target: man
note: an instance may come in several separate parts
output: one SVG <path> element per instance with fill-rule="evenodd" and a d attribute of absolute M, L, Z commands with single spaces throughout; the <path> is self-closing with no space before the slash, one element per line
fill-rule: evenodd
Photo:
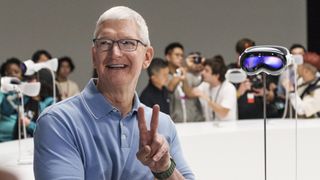
<path fill-rule="evenodd" d="M 224 120 L 233 121 L 237 120 L 237 107 L 236 88 L 229 82 L 225 80 L 225 75 L 227 67 L 225 66 L 224 61 L 222 57 L 218 55 L 211 59 L 207 59 L 204 64 L 204 69 L 202 73 L 203 78 L 204 82 L 200 86 L 195 92 L 203 101 L 203 106 L 205 117 L 207 121 L 216 120 Z"/>
<path fill-rule="evenodd" d="M 202 78 L 201 73 L 204 67 L 203 66 L 205 59 L 206 58 L 202 57 L 200 52 L 190 52 L 186 59 L 186 73 L 185 75 L 186 81 L 188 85 L 188 89 L 192 90 L 197 87 L 202 83 Z M 205 121 L 205 119 L 202 107 L 199 99 L 200 98 L 195 95 L 191 93 L 186 93 L 187 95 L 185 98 L 186 113 L 187 117 L 187 122 L 198 122 Z"/>
<path fill-rule="evenodd" d="M 235 85 L 237 90 L 238 115 L 239 120 L 244 119 L 258 119 L 263 118 L 263 86 L 262 75 L 255 75 L 251 76 L 248 76 L 245 81 Z M 239 40 L 236 44 L 235 48 L 238 58 L 245 50 L 245 49 L 255 45 L 255 43 L 252 39 L 244 38 Z M 273 101 L 274 93 L 276 86 L 275 81 L 272 76 L 267 76 L 267 97 L 268 105 Z M 239 61 L 236 63 L 232 63 L 228 65 L 228 68 L 239 68 Z M 277 115 L 275 115 L 269 111 L 269 105 L 267 108 L 267 117 L 273 117 Z"/>
<path fill-rule="evenodd" d="M 98 75 L 98 79 L 92 79 L 80 94 L 51 107 L 39 118 L 34 140 L 35 145 L 34 160 L 34 171 L 36 180 L 65 179 L 107 180 L 142 179 L 194 179 L 194 176 L 184 160 L 175 126 L 168 115 L 159 112 L 159 106 L 154 106 L 153 110 L 141 104 L 135 90 L 141 70 L 147 68 L 151 62 L 154 52 L 150 44 L 146 23 L 140 14 L 126 7 L 113 7 L 103 13 L 98 20 L 94 33 L 94 44 L 92 48 L 92 61 Z"/>
<path fill-rule="evenodd" d="M 189 84 L 187 76 L 187 69 L 183 67 L 184 48 L 181 44 L 177 42 L 173 42 L 168 45 L 165 49 L 165 55 L 166 59 L 169 63 L 169 81 L 167 87 L 169 91 L 170 105 L 170 115 L 174 122 L 178 122 L 178 123 L 182 122 L 201 121 L 201 115 L 199 120 L 194 118 L 195 117 L 189 109 L 191 109 L 195 106 L 190 107 L 186 107 L 191 103 L 186 101 L 186 99 L 191 98 L 196 98 L 192 92 L 192 88 Z"/>
<path fill-rule="evenodd" d="M 291 104 L 301 118 L 316 118 L 320 117 L 320 77 L 316 76 L 318 71 L 317 68 L 308 62 L 308 59 L 304 59 L 307 61 L 298 67 L 298 75 L 302 78 L 298 81 L 297 88 L 299 97 L 294 92 L 294 86 L 291 82 L 289 78 L 282 81 L 283 85 L 290 93 L 290 98 Z M 320 57 L 319 60 L 320 63 Z"/>
<path fill-rule="evenodd" d="M 184 49 L 183 45 L 177 42 L 173 42 L 168 45 L 165 49 L 165 55 L 166 59 L 169 63 L 169 79 L 167 87 L 170 93 L 169 92 L 170 104 L 170 115 L 174 122 L 186 122 L 187 117 L 186 113 L 185 100 L 185 94 L 183 90 L 183 85 L 186 85 L 185 80 L 185 70 L 186 69 L 182 68 L 184 53 Z"/>
<path fill-rule="evenodd" d="M 160 107 L 160 111 L 165 113 L 170 115 L 169 104 L 168 89 L 164 86 L 167 84 L 168 78 L 169 73 L 168 62 L 160 58 L 154 58 L 151 63 L 147 70 L 149 78 L 149 82 L 147 86 L 143 91 L 141 94 L 140 99 L 141 102 L 150 107 L 153 107 L 157 103 Z"/>

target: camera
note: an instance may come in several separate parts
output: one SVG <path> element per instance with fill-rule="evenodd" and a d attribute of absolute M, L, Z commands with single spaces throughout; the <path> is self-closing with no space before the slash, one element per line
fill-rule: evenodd
<path fill-rule="evenodd" d="M 193 62 L 196 64 L 201 64 L 202 62 L 202 57 L 198 55 L 193 57 Z"/>
<path fill-rule="evenodd" d="M 262 79 L 260 75 L 256 75 L 258 76 L 249 76 L 252 84 L 252 88 L 259 89 L 263 88 L 263 83 Z"/>
<path fill-rule="evenodd" d="M 181 69 L 176 69 L 176 71 L 175 75 L 178 76 L 182 76 L 182 72 Z"/>

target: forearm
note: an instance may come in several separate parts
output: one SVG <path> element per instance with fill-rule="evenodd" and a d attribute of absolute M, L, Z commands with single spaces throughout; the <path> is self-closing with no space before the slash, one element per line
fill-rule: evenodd
<path fill-rule="evenodd" d="M 219 115 L 220 117 L 224 117 L 228 114 L 229 110 L 230 109 L 225 108 L 218 104 L 210 100 L 208 100 L 208 104 L 212 111 Z"/>
<path fill-rule="evenodd" d="M 199 97 L 197 95 L 193 93 L 193 88 L 189 86 L 188 81 L 185 79 L 183 82 L 182 88 L 185 94 L 188 98 L 195 98 Z"/>
<path fill-rule="evenodd" d="M 178 77 L 172 77 L 174 78 L 170 81 L 169 82 L 167 87 L 168 91 L 173 92 L 174 92 L 174 91 L 179 83 L 180 83 L 180 78 Z"/>

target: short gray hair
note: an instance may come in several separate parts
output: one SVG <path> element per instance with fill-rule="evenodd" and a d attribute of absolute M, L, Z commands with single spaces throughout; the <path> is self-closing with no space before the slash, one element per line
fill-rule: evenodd
<path fill-rule="evenodd" d="M 113 7 L 104 12 L 99 18 L 96 24 L 96 26 L 94 32 L 94 38 L 97 38 L 98 32 L 100 29 L 100 25 L 104 23 L 105 21 L 110 20 L 131 20 L 135 22 L 137 24 L 139 32 L 138 33 L 143 42 L 150 46 L 149 34 L 147 25 L 144 19 L 140 14 L 133 10 L 127 7 L 123 6 L 115 6 L 117 7 Z"/>

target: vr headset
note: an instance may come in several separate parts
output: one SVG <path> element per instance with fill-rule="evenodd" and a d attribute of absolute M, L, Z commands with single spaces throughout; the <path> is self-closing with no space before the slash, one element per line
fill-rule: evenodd
<path fill-rule="evenodd" d="M 279 46 L 265 45 L 261 46 L 255 46 L 248 48 L 240 55 L 239 59 L 240 63 L 240 67 L 245 71 L 247 75 L 255 75 L 264 72 L 270 75 L 277 75 L 281 74 L 286 67 L 287 65 L 292 64 L 293 60 L 293 56 L 292 56 L 287 48 Z"/>

